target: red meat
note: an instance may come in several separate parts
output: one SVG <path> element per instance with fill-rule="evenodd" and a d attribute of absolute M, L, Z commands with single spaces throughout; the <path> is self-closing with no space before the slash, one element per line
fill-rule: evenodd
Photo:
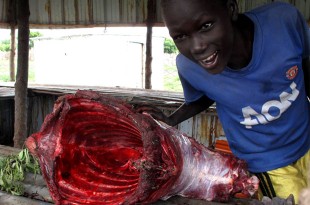
<path fill-rule="evenodd" d="M 39 159 L 42 172 L 48 186 L 51 195 L 56 204 L 97 204 L 147 204 L 162 199 L 166 199 L 175 195 L 211 201 L 226 201 L 238 191 L 251 196 L 257 191 L 258 181 L 256 177 L 249 177 L 244 161 L 238 159 L 233 156 L 216 152 L 198 143 L 192 138 L 185 135 L 174 128 L 158 122 L 148 115 L 137 113 L 125 102 L 90 91 L 78 91 L 77 93 L 63 96 L 56 101 L 53 112 L 47 116 L 39 132 L 32 135 L 27 139 L 26 144 L 31 153 Z"/>

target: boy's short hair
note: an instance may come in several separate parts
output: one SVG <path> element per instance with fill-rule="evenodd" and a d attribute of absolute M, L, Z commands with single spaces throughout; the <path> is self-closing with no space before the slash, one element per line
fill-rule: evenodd
<path fill-rule="evenodd" d="M 164 7 L 166 3 L 168 3 L 172 0 L 160 0 L 160 6 L 163 8 Z M 224 6 L 226 6 L 228 0 L 213 0 L 215 1 L 222 4 Z M 236 2 L 236 0 L 232 0 L 235 2 Z M 200 0 L 203 1 L 205 0 Z"/>
<path fill-rule="evenodd" d="M 172 0 L 161 0 L 160 3 L 161 7 L 164 7 L 166 3 L 170 3 L 168 2 Z M 226 4 L 228 0 L 213 0 L 220 3 L 222 3 L 222 5 L 226 5 Z M 233 0 L 235 1 L 237 0 Z"/>

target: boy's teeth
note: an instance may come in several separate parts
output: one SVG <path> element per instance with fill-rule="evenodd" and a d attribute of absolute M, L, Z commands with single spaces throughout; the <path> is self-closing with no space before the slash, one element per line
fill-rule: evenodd
<path fill-rule="evenodd" d="M 207 60 L 208 60 L 212 59 L 215 54 L 214 52 L 214 54 L 207 58 Z"/>
<path fill-rule="evenodd" d="M 214 52 L 212 55 L 207 58 L 208 59 L 203 60 L 204 63 L 207 63 L 213 60 L 213 59 L 217 53 L 218 52 Z"/>

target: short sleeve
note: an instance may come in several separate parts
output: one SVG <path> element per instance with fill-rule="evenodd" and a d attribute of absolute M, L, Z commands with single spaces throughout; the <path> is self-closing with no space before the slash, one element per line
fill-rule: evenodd
<path fill-rule="evenodd" d="M 297 28 L 300 33 L 303 44 L 303 58 L 308 58 L 310 55 L 310 29 L 302 14 L 298 11 L 297 12 L 297 25 L 296 23 Z"/>
<path fill-rule="evenodd" d="M 187 64 L 184 56 L 180 54 L 180 55 L 177 56 L 177 65 L 179 77 L 183 88 L 184 97 L 185 99 L 185 103 L 188 103 L 196 101 L 204 95 L 204 93 L 198 90 L 191 85 L 182 75 L 186 75 L 186 73 L 180 72 L 186 70 L 184 69 L 190 70 L 190 65 L 188 62 Z"/>

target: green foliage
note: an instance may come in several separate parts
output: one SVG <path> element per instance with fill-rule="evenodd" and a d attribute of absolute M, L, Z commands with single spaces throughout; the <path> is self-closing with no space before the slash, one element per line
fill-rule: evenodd
<path fill-rule="evenodd" d="M 1 74 L 0 78 L 0 82 L 9 82 L 10 80 L 9 76 L 7 75 L 2 76 Z"/>
<path fill-rule="evenodd" d="M 42 35 L 40 32 L 36 31 L 37 32 L 30 31 L 29 37 L 32 38 L 39 37 L 43 36 Z"/>
<path fill-rule="evenodd" d="M 29 49 L 33 48 L 34 47 L 34 43 L 32 39 L 31 38 L 41 37 L 43 35 L 39 32 L 34 32 L 30 31 L 29 38 L 30 38 L 29 43 Z"/>
<path fill-rule="evenodd" d="M 4 40 L 0 42 L 0 51 L 6 52 L 10 51 L 10 40 Z"/>
<path fill-rule="evenodd" d="M 40 169 L 38 161 L 29 153 L 28 149 L 24 149 L 16 155 L 11 155 L 6 157 L 2 159 L 0 159 L 0 190 L 5 191 L 14 195 L 22 195 L 24 192 L 24 188 L 21 183 L 21 181 L 23 181 L 25 176 L 25 172 L 30 172 L 35 174 L 39 174 L 40 173 Z"/>
<path fill-rule="evenodd" d="M 173 40 L 166 38 L 164 42 L 164 53 L 172 54 L 173 53 L 178 53 L 178 50 L 173 41 Z"/>
<path fill-rule="evenodd" d="M 0 42 L 0 51 L 2 51 L 6 52 L 10 51 L 11 47 L 11 41 L 9 40 L 4 40 Z M 30 31 L 29 36 L 30 40 L 29 41 L 29 49 L 33 48 L 34 44 L 33 40 L 31 38 L 41 37 L 42 35 L 41 33 L 36 31 L 34 32 Z"/>

